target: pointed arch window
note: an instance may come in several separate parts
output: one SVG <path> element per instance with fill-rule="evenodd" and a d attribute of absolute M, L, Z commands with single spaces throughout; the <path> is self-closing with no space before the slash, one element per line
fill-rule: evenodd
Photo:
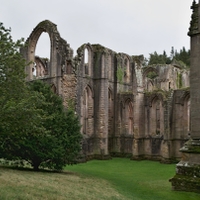
<path fill-rule="evenodd" d="M 90 87 L 88 85 L 83 92 L 82 103 L 82 121 L 81 119 L 82 123 L 82 133 L 84 134 L 91 135 L 93 132 L 93 110 L 94 110 L 93 106 L 93 102 L 92 91 Z"/>
<path fill-rule="evenodd" d="M 131 82 L 130 81 L 130 62 L 128 58 L 126 57 L 124 60 L 124 81 L 127 83 Z"/>
<path fill-rule="evenodd" d="M 158 97 L 155 97 L 152 102 L 152 105 L 150 109 L 150 134 L 154 136 L 156 135 L 160 135 L 163 134 L 164 130 L 164 116 L 162 102 Z"/>
<path fill-rule="evenodd" d="M 86 75 L 90 75 L 90 71 L 89 58 L 90 53 L 87 47 L 84 49 L 84 71 Z"/>
<path fill-rule="evenodd" d="M 126 115 L 125 123 L 126 133 L 131 135 L 132 133 L 133 135 L 133 104 L 131 100 L 130 99 L 128 100 L 127 101 L 125 105 L 125 114 L 126 112 L 125 117 Z"/>
<path fill-rule="evenodd" d="M 43 77 L 49 74 L 48 70 L 49 72 L 48 68 L 50 59 L 50 46 L 51 48 L 50 39 L 48 33 L 42 32 L 42 33 L 39 37 L 35 47 L 34 58 L 34 64 L 32 69 L 33 75 L 33 77 Z"/>

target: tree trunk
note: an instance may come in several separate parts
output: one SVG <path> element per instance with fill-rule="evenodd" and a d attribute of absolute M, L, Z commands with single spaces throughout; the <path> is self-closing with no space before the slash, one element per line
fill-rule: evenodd
<path fill-rule="evenodd" d="M 39 166 L 41 163 L 41 161 L 35 160 L 32 161 L 33 170 L 35 171 L 39 171 Z"/>

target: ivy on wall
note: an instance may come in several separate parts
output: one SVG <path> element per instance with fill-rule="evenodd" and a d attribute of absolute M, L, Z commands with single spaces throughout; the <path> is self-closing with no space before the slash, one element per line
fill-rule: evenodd
<path fill-rule="evenodd" d="M 118 80 L 120 84 L 122 84 L 125 71 L 125 69 L 121 68 L 123 67 L 118 66 L 117 71 L 117 82 Z"/>

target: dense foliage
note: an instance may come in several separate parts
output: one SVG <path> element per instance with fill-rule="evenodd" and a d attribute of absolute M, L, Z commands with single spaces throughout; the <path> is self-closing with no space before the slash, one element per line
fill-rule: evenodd
<path fill-rule="evenodd" d="M 190 66 L 190 50 L 186 50 L 184 46 L 179 52 L 172 47 L 170 54 L 170 56 L 167 55 L 165 51 L 163 51 L 163 54 L 158 54 L 155 50 L 155 52 L 150 54 L 150 56 L 148 60 L 148 65 L 157 64 L 169 64 L 174 63 L 180 66 L 180 67 L 187 68 Z"/>
<path fill-rule="evenodd" d="M 42 82 L 36 82 L 26 85 L 24 69 L 26 65 L 25 61 L 19 52 L 19 48 L 23 45 L 21 40 L 14 42 L 11 37 L 10 30 L 5 28 L 1 22 L 0 25 L 0 158 L 15 160 L 16 159 L 25 160 L 31 163 L 36 171 L 40 165 L 50 168 L 60 170 L 66 164 L 73 164 L 80 150 L 80 141 L 81 139 L 79 121 L 72 110 L 66 112 L 62 103 L 62 99 L 52 92 L 49 86 Z"/>
<path fill-rule="evenodd" d="M 69 164 L 73 164 L 78 155 L 80 151 L 80 143 L 81 139 L 80 128 L 78 117 L 74 113 L 74 111 L 69 109 L 67 112 L 65 111 L 61 97 L 60 97 L 52 92 L 50 86 L 40 81 L 35 81 L 29 84 L 30 90 L 39 94 L 42 94 L 44 99 L 45 104 L 43 104 L 42 109 L 46 114 L 47 116 L 43 122 L 43 126 L 47 132 L 46 134 L 36 135 L 31 136 L 31 140 L 34 141 L 36 146 L 38 145 L 41 147 L 37 150 L 40 152 L 35 152 L 35 148 L 31 149 L 31 156 L 35 155 L 35 158 L 29 158 L 32 160 L 32 164 L 37 167 L 39 161 L 43 166 L 50 168 L 57 169 L 61 169 L 64 165 Z M 29 144 L 34 147 L 33 143 Z"/>

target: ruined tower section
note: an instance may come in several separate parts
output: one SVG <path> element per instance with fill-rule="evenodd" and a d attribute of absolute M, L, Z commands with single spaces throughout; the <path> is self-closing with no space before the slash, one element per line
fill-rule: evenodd
<path fill-rule="evenodd" d="M 127 156 L 131 157 L 132 155 L 133 144 L 134 136 L 134 115 L 135 109 L 134 105 L 133 84 L 133 80 L 136 81 L 134 70 L 134 63 L 132 57 L 124 53 L 115 53 L 114 58 L 114 66 L 113 68 L 114 72 L 113 76 L 114 78 L 114 82 L 108 82 L 113 85 L 114 97 L 114 129 L 113 133 L 109 136 L 110 146 L 109 144 L 111 154 L 114 156 Z"/>
<path fill-rule="evenodd" d="M 34 29 L 26 41 L 24 48 L 21 49 L 21 52 L 24 56 L 28 64 L 25 70 L 27 75 L 27 81 L 31 81 L 35 80 L 40 79 L 50 84 L 54 92 L 59 95 L 63 97 L 64 102 L 65 106 L 67 106 L 74 103 L 76 99 L 76 87 L 75 68 L 75 64 L 73 61 L 73 52 L 69 45 L 65 40 L 61 38 L 56 25 L 48 20 L 46 20 L 39 23 Z M 45 59 L 39 57 L 35 55 L 36 46 L 39 38 L 43 32 L 47 32 L 49 36 L 51 45 L 50 50 L 50 60 Z"/>
<path fill-rule="evenodd" d="M 200 88 L 199 90 L 200 82 L 200 24 L 200 0 L 198 4 L 194 1 L 192 7 L 193 11 L 191 23 L 188 35 L 190 36 L 191 50 L 191 54 L 190 61 L 191 65 L 190 76 L 190 86 L 191 108 L 191 127 L 190 138 L 184 145 L 180 150 L 182 153 L 182 157 L 181 161 L 177 164 L 176 169 L 176 174 L 171 180 L 173 189 L 176 190 L 190 191 L 199 192 L 200 190 L 200 113 Z"/>

